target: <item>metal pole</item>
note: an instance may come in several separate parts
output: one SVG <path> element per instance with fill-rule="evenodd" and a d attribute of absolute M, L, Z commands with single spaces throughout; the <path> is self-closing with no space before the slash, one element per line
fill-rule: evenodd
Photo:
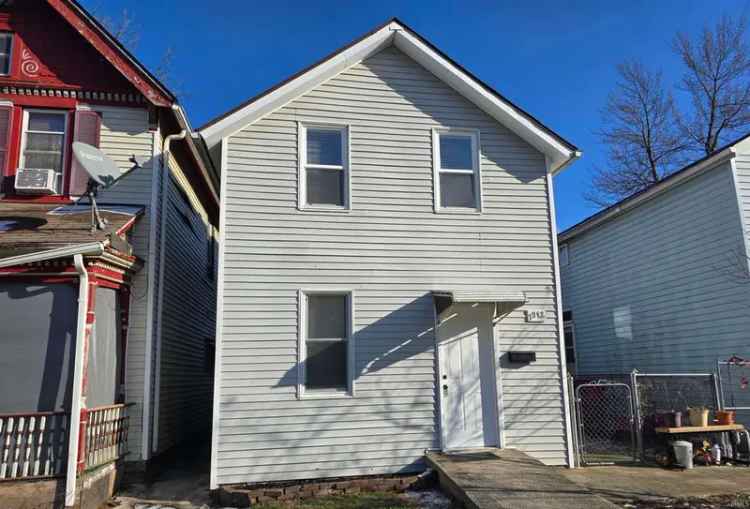
<path fill-rule="evenodd" d="M 634 414 L 636 437 L 636 445 L 637 451 L 640 451 L 641 461 L 644 458 L 642 433 L 641 418 L 640 403 L 639 392 L 637 382 L 637 370 L 635 369 L 630 373 L 633 398 L 632 396 L 632 402 Z"/>
<path fill-rule="evenodd" d="M 721 374 L 721 362 L 717 357 L 717 370 L 716 368 L 718 386 L 719 394 L 719 404 L 718 408 L 724 410 L 724 395 L 722 379 Z"/>

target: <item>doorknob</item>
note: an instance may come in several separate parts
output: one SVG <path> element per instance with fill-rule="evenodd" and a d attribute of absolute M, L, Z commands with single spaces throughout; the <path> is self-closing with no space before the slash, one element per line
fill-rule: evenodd
<path fill-rule="evenodd" d="M 443 385 L 443 390 L 447 391 L 448 387 L 448 385 L 446 384 Z"/>
<path fill-rule="evenodd" d="M 442 379 L 445 380 L 447 380 L 447 375 L 443 374 L 445 375 L 442 375 Z"/>

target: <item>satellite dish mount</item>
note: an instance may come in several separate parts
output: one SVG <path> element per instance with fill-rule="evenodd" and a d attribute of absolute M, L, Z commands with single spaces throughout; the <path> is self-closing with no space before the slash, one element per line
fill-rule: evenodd
<path fill-rule="evenodd" d="M 85 194 L 91 203 L 91 228 L 92 232 L 105 229 L 107 225 L 107 220 L 101 217 L 96 201 L 96 197 L 99 191 L 109 189 L 130 172 L 142 166 L 141 162 L 134 155 L 129 159 L 134 165 L 128 170 L 123 172 L 112 159 L 97 148 L 81 142 L 73 142 L 73 149 L 74 157 L 87 173 L 89 177 Z"/>

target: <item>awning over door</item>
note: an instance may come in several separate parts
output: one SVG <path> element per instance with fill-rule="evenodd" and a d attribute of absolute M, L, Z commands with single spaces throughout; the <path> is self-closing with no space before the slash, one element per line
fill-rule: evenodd
<path fill-rule="evenodd" d="M 489 289 L 460 289 L 462 290 L 433 291 L 437 313 L 439 314 L 446 309 L 453 303 L 489 303 L 494 304 L 494 316 L 497 317 L 500 309 L 505 305 L 513 305 L 513 307 L 518 307 L 526 303 L 526 296 L 524 292 L 513 292 Z"/>

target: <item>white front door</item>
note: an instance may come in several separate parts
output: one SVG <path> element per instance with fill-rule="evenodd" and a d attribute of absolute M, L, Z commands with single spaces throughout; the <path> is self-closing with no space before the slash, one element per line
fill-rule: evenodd
<path fill-rule="evenodd" d="M 499 445 L 494 349 L 493 344 L 492 317 L 489 304 L 454 304 L 438 316 L 438 343 L 440 366 L 441 418 L 444 448 L 450 449 L 478 447 Z"/>

